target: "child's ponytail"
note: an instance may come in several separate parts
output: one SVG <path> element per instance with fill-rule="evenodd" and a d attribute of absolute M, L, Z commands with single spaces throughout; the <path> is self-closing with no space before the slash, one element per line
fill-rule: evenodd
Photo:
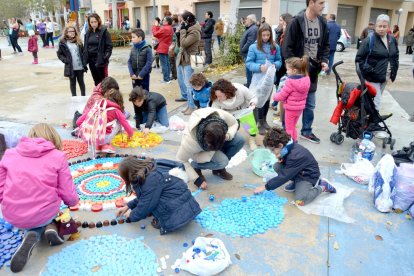
<path fill-rule="evenodd" d="M 300 74 L 307 76 L 309 75 L 308 67 L 309 65 L 309 57 L 305 55 L 306 56 L 304 56 L 300 58 L 296 57 L 292 57 L 286 60 L 285 63 L 291 68 L 297 70 L 297 73 Z"/>

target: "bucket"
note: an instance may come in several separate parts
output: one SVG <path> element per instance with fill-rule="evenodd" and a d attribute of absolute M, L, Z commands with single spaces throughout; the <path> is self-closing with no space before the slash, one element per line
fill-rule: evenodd
<path fill-rule="evenodd" d="M 262 177 L 269 173 L 275 173 L 273 166 L 277 161 L 276 157 L 274 155 L 270 150 L 260 148 L 250 153 L 248 158 L 250 163 L 251 163 L 253 172 L 257 175 L 261 177 Z"/>
<path fill-rule="evenodd" d="M 233 116 L 240 121 L 240 124 L 243 129 L 251 135 L 255 135 L 259 133 L 255 119 L 253 111 L 253 109 L 249 108 L 245 108 L 247 109 L 243 109 L 233 112 Z"/>

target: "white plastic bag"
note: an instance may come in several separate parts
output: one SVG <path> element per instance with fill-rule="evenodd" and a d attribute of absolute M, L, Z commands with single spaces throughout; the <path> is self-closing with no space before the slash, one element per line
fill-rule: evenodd
<path fill-rule="evenodd" d="M 381 212 L 388 212 L 392 211 L 393 203 L 393 198 L 395 194 L 396 172 L 396 166 L 393 158 L 390 154 L 386 154 L 378 163 L 375 168 L 375 171 L 369 182 L 369 191 L 374 193 L 374 203 L 376 208 Z"/>
<path fill-rule="evenodd" d="M 15 148 L 18 143 L 23 136 L 22 132 L 19 130 L 14 129 L 10 128 L 0 128 L 0 133 L 4 135 L 5 140 L 7 148 Z"/>
<path fill-rule="evenodd" d="M 160 124 L 159 122 L 155 121 L 150 129 L 150 133 L 151 132 L 159 134 L 164 133 L 168 130 L 168 127 L 166 127 Z M 145 129 L 145 123 L 144 123 L 140 125 L 140 129 L 143 130 Z"/>
<path fill-rule="evenodd" d="M 258 99 L 256 107 L 258 108 L 262 108 L 267 100 L 269 99 L 270 95 L 272 92 L 274 85 L 274 81 L 276 70 L 275 66 L 269 62 L 267 61 L 266 63 L 267 69 L 266 73 L 254 73 L 252 77 L 251 85 L 250 85 L 249 89 L 255 91 L 257 99 Z"/>
<path fill-rule="evenodd" d="M 355 163 L 342 163 L 340 172 L 345 175 L 347 176 L 359 184 L 368 185 L 369 181 L 374 173 L 375 169 L 371 162 L 368 160 L 363 158 L 359 158 Z"/>
<path fill-rule="evenodd" d="M 397 169 L 396 184 L 396 191 L 394 199 L 394 203 L 393 208 L 398 212 L 402 212 L 408 210 L 410 206 L 414 203 L 414 164 L 405 163 L 401 163 Z"/>
<path fill-rule="evenodd" d="M 71 97 L 70 110 L 70 112 L 68 112 L 64 115 L 66 115 L 65 119 L 71 119 L 72 121 L 75 112 L 77 111 L 82 112 L 82 111 L 84 108 L 88 99 L 88 97 L 84 96 L 73 96 L 75 97 Z"/>
<path fill-rule="evenodd" d="M 198 237 L 195 241 L 194 245 L 184 252 L 180 262 L 178 266 L 181 269 L 188 271 L 193 274 L 202 276 L 215 275 L 221 272 L 228 267 L 231 263 L 230 256 L 222 241 L 216 238 L 212 238 Z"/>
<path fill-rule="evenodd" d="M 169 129 L 175 131 L 184 130 L 186 126 L 186 124 L 184 120 L 180 117 L 176 115 L 174 115 L 169 118 Z"/>

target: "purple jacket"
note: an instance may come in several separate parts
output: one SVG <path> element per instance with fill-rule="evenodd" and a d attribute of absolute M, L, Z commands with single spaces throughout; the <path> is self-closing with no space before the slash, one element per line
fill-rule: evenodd
<path fill-rule="evenodd" d="M 280 92 L 274 95 L 274 101 L 283 101 L 283 106 L 286 110 L 299 111 L 303 110 L 305 108 L 307 95 L 310 87 L 310 78 L 307 76 L 299 75 L 290 76 L 286 81 L 285 85 Z"/>
<path fill-rule="evenodd" d="M 39 34 L 45 34 L 46 32 L 46 23 L 42 22 L 38 24 L 37 27 L 37 28 L 39 32 Z"/>

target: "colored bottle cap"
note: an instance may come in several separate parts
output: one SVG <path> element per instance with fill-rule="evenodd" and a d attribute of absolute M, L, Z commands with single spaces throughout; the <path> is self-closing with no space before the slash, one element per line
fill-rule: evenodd
<path fill-rule="evenodd" d="M 70 211 L 78 211 L 79 209 L 79 205 L 77 204 L 74 206 L 69 207 Z"/>
<path fill-rule="evenodd" d="M 140 228 L 143 229 L 145 229 L 146 228 L 145 224 L 141 224 Z"/>
<path fill-rule="evenodd" d="M 91 209 L 93 212 L 99 212 L 103 210 L 103 208 L 102 204 L 98 203 L 94 203 L 96 204 L 92 204 Z"/>

